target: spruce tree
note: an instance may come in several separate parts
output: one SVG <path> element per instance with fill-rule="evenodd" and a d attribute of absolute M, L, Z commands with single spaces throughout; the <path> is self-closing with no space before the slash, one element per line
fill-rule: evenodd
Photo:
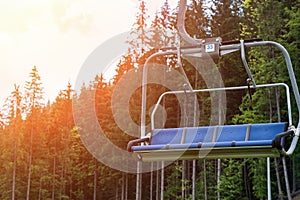
<path fill-rule="evenodd" d="M 25 87 L 25 97 L 27 117 L 30 123 L 29 128 L 30 126 L 29 133 L 29 147 L 28 170 L 27 185 L 26 200 L 29 200 L 30 198 L 31 184 L 32 180 L 31 179 L 33 167 L 33 153 L 34 137 L 37 138 L 37 135 L 34 134 L 37 133 L 36 129 L 38 125 L 38 118 L 39 112 L 40 112 L 43 105 L 43 91 L 41 79 L 37 69 L 35 65 L 31 70 L 29 77 L 29 81 L 26 82 Z M 35 140 L 36 144 L 37 140 Z"/>

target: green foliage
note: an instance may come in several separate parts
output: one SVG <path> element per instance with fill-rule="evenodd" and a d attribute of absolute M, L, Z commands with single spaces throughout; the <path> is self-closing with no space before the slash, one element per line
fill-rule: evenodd
<path fill-rule="evenodd" d="M 169 174 L 166 178 L 166 182 L 168 186 L 169 187 L 166 187 L 164 195 L 164 198 L 169 199 L 181 199 L 182 181 L 186 181 L 181 179 L 182 168 L 182 164 L 181 166 L 178 162 L 176 164 L 169 166 L 168 170 L 168 174 Z"/>
<path fill-rule="evenodd" d="M 106 135 L 114 145 L 124 148 L 130 139 L 126 132 L 132 130 L 132 124 L 128 124 L 128 129 L 122 132 L 115 122 L 111 106 L 111 98 L 117 84 L 125 74 L 133 70 L 136 80 L 140 82 L 141 76 L 141 67 L 147 58 L 156 51 L 149 49 L 165 46 L 176 46 L 176 10 L 171 10 L 168 1 L 164 1 L 152 22 L 148 16 L 146 1 L 139 0 L 140 10 L 137 14 L 128 42 L 131 46 L 127 54 L 120 59 L 112 85 L 104 79 L 102 75 L 95 75 L 93 82 L 83 85 L 81 93 L 74 96 L 70 82 L 58 95 L 54 102 L 44 103 L 42 83 L 36 67 L 29 73 L 29 81 L 25 83 L 25 92 L 17 85 L 1 110 L 0 125 L 0 199 L 12 199 L 12 189 L 14 184 L 15 199 L 26 199 L 28 174 L 31 173 L 30 199 L 93 199 L 93 193 L 95 188 L 97 199 L 116 199 L 116 191 L 120 193 L 123 174 L 107 167 L 95 160 L 85 148 L 81 141 L 74 123 L 72 103 L 84 104 L 88 98 L 95 98 L 95 108 L 98 120 Z M 229 40 L 261 37 L 266 40 L 273 40 L 282 43 L 290 52 L 296 76 L 300 81 L 299 54 L 300 6 L 299 1 L 271 1 L 243 0 L 233 1 L 215 0 L 208 4 L 199 0 L 191 0 L 187 8 L 186 28 L 190 35 L 197 38 L 203 38 L 221 36 L 224 41 Z M 266 199 L 266 159 L 252 159 L 242 160 L 222 159 L 220 186 L 217 188 L 217 160 L 197 161 L 196 174 L 196 199 L 216 199 L 219 191 L 221 199 Z M 227 93 L 227 123 L 255 123 L 275 121 L 286 121 L 285 93 L 279 87 L 278 90 L 251 90 L 252 101 L 247 90 L 237 94 Z M 287 82 L 288 78 L 284 64 L 284 60 L 273 47 L 256 49 L 248 49 L 247 55 L 250 68 L 253 73 L 256 83 Z M 164 195 L 166 199 L 191 199 L 191 166 L 183 168 L 181 164 L 174 164 L 165 169 L 165 191 Z M 226 86 L 245 85 L 247 76 L 239 59 L 240 54 L 234 53 L 219 60 L 217 65 Z M 170 96 L 162 101 L 166 112 L 159 116 L 167 121 L 157 126 L 178 127 L 183 114 L 179 107 L 179 100 L 174 96 Z M 210 122 L 211 99 L 209 94 L 198 95 L 201 119 L 197 124 L 206 125 Z M 137 88 L 129 101 L 131 117 L 136 124 L 140 124 L 140 110 L 141 88 Z M 204 79 L 198 74 L 188 61 L 183 59 L 183 64 L 190 82 L 197 88 L 207 88 Z M 299 144 L 288 165 L 289 171 L 293 172 L 295 183 L 293 190 L 299 189 L 300 182 L 299 161 L 300 150 Z M 148 84 L 147 114 L 160 95 L 169 89 L 156 84 Z M 135 174 L 127 174 L 128 182 L 128 199 L 135 199 Z M 173 55 L 168 57 L 158 57 L 155 62 L 161 64 L 168 63 L 168 67 L 177 72 L 175 65 L 177 61 Z M 150 175 L 146 173 L 143 177 L 143 197 L 147 200 L 149 193 Z M 165 71 L 156 76 L 170 80 L 170 72 Z M 280 112 L 276 111 L 277 103 L 273 97 L 279 94 Z M 186 178 L 182 180 L 182 169 L 186 169 Z M 298 116 L 294 108 L 293 118 L 297 122 Z M 124 115 L 124 111 L 120 110 L 115 114 Z M 85 112 L 83 105 L 78 112 Z M 185 198 L 182 197 L 182 191 L 186 191 Z M 212 77 L 208 69 L 207 76 Z M 32 163 L 28 158 L 31 153 Z M 187 115 L 192 118 L 192 112 Z M 12 176 L 15 168 L 16 174 Z M 15 184 L 12 183 L 15 176 Z M 276 187 L 272 192 L 276 193 Z"/>
<path fill-rule="evenodd" d="M 243 163 L 240 162 L 240 160 L 228 159 L 224 159 L 226 160 L 222 160 L 222 166 L 223 172 L 220 178 L 220 185 L 219 189 L 218 189 L 222 196 L 222 199 L 226 200 L 237 199 L 243 199 L 244 195 L 245 195 L 243 191 L 242 171 Z"/>
<path fill-rule="evenodd" d="M 198 173 L 196 179 L 196 199 L 204 199 L 206 198 L 210 200 L 213 200 L 217 198 L 217 160 L 201 160 L 198 162 L 197 169 Z"/>
<path fill-rule="evenodd" d="M 25 100 L 27 104 L 27 108 L 29 109 L 28 113 L 30 113 L 34 111 L 34 109 L 39 108 L 42 104 L 43 106 L 43 87 L 40 85 L 42 85 L 41 78 L 36 67 L 35 65 L 29 75 L 30 80 L 26 82 L 25 89 Z"/>
<path fill-rule="evenodd" d="M 258 159 L 254 159 L 250 165 L 250 174 L 252 175 L 253 179 L 253 194 L 254 194 L 256 198 L 260 199 L 267 198 L 267 188 L 266 169 L 266 159 L 264 158 L 260 158 Z"/>

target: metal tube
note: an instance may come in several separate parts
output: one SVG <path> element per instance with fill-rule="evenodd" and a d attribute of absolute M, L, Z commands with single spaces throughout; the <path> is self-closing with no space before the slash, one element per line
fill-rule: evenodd
<path fill-rule="evenodd" d="M 267 192 L 268 200 L 271 200 L 271 182 L 270 167 L 270 157 L 267 157 Z"/>
<path fill-rule="evenodd" d="M 195 196 L 196 184 L 195 185 L 196 179 L 196 160 L 193 160 L 192 163 L 193 163 L 192 174 L 192 200 L 195 200 Z"/>
<path fill-rule="evenodd" d="M 254 80 L 250 70 L 248 64 L 246 60 L 245 54 L 244 41 L 245 40 L 240 40 L 241 50 L 241 58 L 244 66 L 249 78 L 250 78 L 252 83 L 255 89 L 256 85 L 256 84 Z"/>
<path fill-rule="evenodd" d="M 187 0 L 181 0 L 179 3 L 178 18 L 177 23 L 177 27 L 179 34 L 183 39 L 185 41 L 190 44 L 194 44 L 197 43 L 197 39 L 192 38 L 187 32 L 184 25 L 185 23 L 185 16 L 187 8 Z"/>
<path fill-rule="evenodd" d="M 176 54 L 179 52 L 176 50 L 172 50 L 170 51 L 165 51 L 161 52 L 161 51 L 155 53 L 150 56 L 149 57 L 146 61 L 144 65 L 143 71 L 142 82 L 142 96 L 141 115 L 141 137 L 144 137 L 146 134 L 146 103 L 147 87 L 148 67 L 150 60 L 158 56 L 169 55 Z M 201 48 L 195 48 L 193 49 L 181 49 L 181 53 L 185 54 L 196 53 L 201 51 Z"/>
<path fill-rule="evenodd" d="M 150 199 L 153 199 L 153 162 L 151 162 L 150 178 Z"/>
<path fill-rule="evenodd" d="M 161 163 L 161 168 L 162 166 L 161 171 L 161 200 L 165 199 L 164 198 L 164 172 L 165 168 L 164 170 L 165 165 L 163 164 L 165 164 L 163 160 Z"/>
<path fill-rule="evenodd" d="M 278 48 L 282 53 L 284 55 L 290 79 L 294 94 L 296 103 L 297 104 L 299 120 L 298 121 L 297 127 L 295 131 L 295 135 L 293 138 L 292 142 L 288 151 L 284 152 L 287 156 L 291 155 L 294 151 L 296 147 L 299 138 L 300 128 L 300 96 L 298 87 L 294 72 L 291 61 L 290 57 L 287 51 L 281 44 L 271 41 L 267 41 L 265 42 L 257 42 L 259 46 L 260 45 L 272 45 Z M 249 46 L 253 45 L 254 44 L 249 44 Z M 257 46 L 257 43 L 256 45 L 253 46 Z"/>
<path fill-rule="evenodd" d="M 290 189 L 288 177 L 286 164 L 286 160 L 285 157 L 282 157 L 283 166 L 284 170 L 285 183 L 286 187 L 286 191 L 288 199 L 288 200 L 292 200 L 291 193 L 290 194 Z"/>
<path fill-rule="evenodd" d="M 288 115 L 289 125 L 290 127 L 292 124 L 292 111 L 290 99 L 290 92 L 289 87 L 285 84 L 286 91 L 286 95 L 287 99 L 289 99 L 287 102 Z"/>
<path fill-rule="evenodd" d="M 235 87 L 217 88 L 199 89 L 200 90 L 186 91 L 182 90 L 178 91 L 172 91 L 164 92 L 159 98 L 156 104 L 153 109 L 153 110 L 151 114 L 151 130 L 154 130 L 155 128 L 154 121 L 154 117 L 160 103 L 164 96 L 170 94 L 175 94 L 194 93 L 203 92 L 222 91 L 226 91 L 235 90 L 246 89 L 249 87 L 247 86 L 237 86 Z M 289 87 L 284 83 L 274 83 L 272 84 L 268 84 L 256 85 L 256 88 L 273 87 L 279 86 L 283 86 L 286 90 L 287 98 L 286 96 L 288 109 L 289 115 L 289 122 L 290 126 L 292 122 L 291 107 L 289 91 Z M 250 88 L 253 88 L 255 86 L 250 86 Z"/>
<path fill-rule="evenodd" d="M 141 184 L 141 180 L 140 176 L 141 176 L 140 166 L 141 168 L 140 164 L 141 166 L 141 161 L 137 161 L 137 169 L 136 184 L 136 200 L 140 200 L 141 198 L 140 199 L 141 195 L 140 184 Z"/>
<path fill-rule="evenodd" d="M 169 55 L 169 52 L 159 52 L 152 54 L 146 61 L 144 65 L 143 71 L 142 82 L 142 97 L 141 114 L 141 138 L 145 136 L 146 134 L 146 104 L 147 84 L 147 83 L 148 65 L 149 61 L 153 58 L 160 55 Z"/>

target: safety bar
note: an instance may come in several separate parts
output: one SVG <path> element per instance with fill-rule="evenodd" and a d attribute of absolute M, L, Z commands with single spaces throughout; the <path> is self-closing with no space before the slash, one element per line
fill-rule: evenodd
<path fill-rule="evenodd" d="M 171 94 L 193 94 L 203 92 L 223 91 L 227 91 L 238 90 L 246 89 L 249 87 L 247 86 L 237 86 L 235 87 L 213 88 L 203 89 L 189 91 L 189 90 L 168 91 L 161 94 L 159 98 L 152 111 L 151 116 L 151 131 L 155 129 L 155 122 L 154 124 L 155 118 L 155 114 L 164 96 Z M 288 116 L 289 126 L 292 126 L 292 111 L 291 106 L 290 93 L 288 85 L 284 83 L 275 83 L 271 84 L 265 84 L 257 85 L 256 88 L 275 87 L 282 86 L 285 88 L 286 94 L 286 99 L 288 112 Z M 254 86 L 250 86 L 250 88 L 254 88 Z"/>

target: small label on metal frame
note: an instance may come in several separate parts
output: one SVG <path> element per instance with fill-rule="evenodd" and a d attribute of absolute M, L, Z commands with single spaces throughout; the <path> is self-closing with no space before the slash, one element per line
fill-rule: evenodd
<path fill-rule="evenodd" d="M 216 51 L 215 50 L 215 44 L 206 44 L 205 47 L 205 52 L 208 53 Z"/>

